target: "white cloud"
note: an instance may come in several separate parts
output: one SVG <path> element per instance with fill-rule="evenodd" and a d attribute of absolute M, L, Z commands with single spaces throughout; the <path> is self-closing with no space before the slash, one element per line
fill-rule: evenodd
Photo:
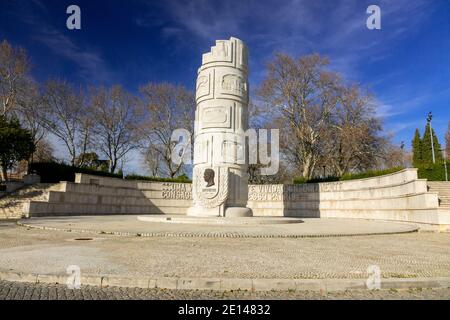
<path fill-rule="evenodd" d="M 110 83 L 114 77 L 114 74 L 110 71 L 99 52 L 92 50 L 83 49 L 74 43 L 70 38 L 59 31 L 49 26 L 42 26 L 39 32 L 31 37 L 44 45 L 45 45 L 56 54 L 76 64 L 79 68 L 79 75 L 83 77 L 86 82 L 90 84 L 93 80 L 103 83 Z"/>

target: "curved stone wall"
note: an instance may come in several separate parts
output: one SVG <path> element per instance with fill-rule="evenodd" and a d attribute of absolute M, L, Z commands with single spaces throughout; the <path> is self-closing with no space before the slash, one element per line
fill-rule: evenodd
<path fill-rule="evenodd" d="M 263 186 L 250 186 L 249 193 L 249 204 L 255 215 L 266 216 L 284 216 L 307 217 L 336 218 L 358 218 L 402 221 L 440 225 L 450 224 L 450 211 L 440 207 L 437 193 L 428 191 L 427 180 L 417 178 L 417 169 L 411 168 L 387 175 L 364 179 L 314 184 Z"/>
<path fill-rule="evenodd" d="M 77 215 L 133 214 L 186 214 L 187 209 L 192 203 L 192 195 L 191 184 L 175 183 L 166 183 L 126 180 L 81 174 L 76 174 L 75 183 L 67 182 L 61 182 L 57 189 L 49 191 L 48 201 L 32 201 L 24 205 L 24 211 L 27 216 Z"/>
<path fill-rule="evenodd" d="M 440 225 L 450 225 L 450 209 L 439 206 L 438 193 L 428 191 L 427 180 L 417 179 L 417 169 L 405 169 L 396 173 L 372 178 L 316 184 L 284 185 L 250 185 L 248 207 L 252 208 L 254 216 L 273 216 L 376 219 L 402 221 Z M 32 201 L 24 205 L 24 212 L 32 216 L 99 214 L 185 214 L 192 203 L 192 184 L 133 181 L 81 174 L 77 174 L 75 183 L 61 182 L 58 190 L 50 190 L 47 202 Z"/>

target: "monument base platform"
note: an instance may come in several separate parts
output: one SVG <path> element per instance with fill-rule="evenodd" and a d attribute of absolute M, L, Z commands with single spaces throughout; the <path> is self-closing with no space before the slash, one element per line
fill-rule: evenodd
<path fill-rule="evenodd" d="M 244 207 L 230 207 L 225 210 L 225 217 L 252 217 L 253 215 L 252 210 L 248 208 Z"/>
<path fill-rule="evenodd" d="M 163 215 L 127 215 L 119 216 L 92 216 L 37 218 L 23 219 L 17 223 L 29 228 L 33 228 L 57 231 L 98 233 L 103 235 L 110 234 L 125 236 L 154 237 L 182 237 L 235 238 L 288 238 L 321 237 L 343 237 L 347 236 L 389 234 L 417 232 L 419 228 L 412 224 L 362 220 L 358 219 L 330 219 L 271 217 L 243 217 L 239 218 L 171 216 Z"/>
<path fill-rule="evenodd" d="M 223 205 L 215 208 L 190 207 L 187 211 L 187 216 L 196 217 L 253 217 L 252 209 L 245 207 L 227 207 L 225 210 Z"/>
<path fill-rule="evenodd" d="M 304 220 L 297 218 L 275 217 L 241 217 L 237 216 L 233 217 L 200 217 L 188 216 L 184 217 L 176 216 L 138 216 L 137 219 L 144 222 L 163 223 L 197 224 L 212 225 L 232 225 L 253 226 L 260 225 L 283 224 L 302 223 Z"/>
<path fill-rule="evenodd" d="M 224 211 L 223 206 L 218 206 L 220 207 L 212 208 L 192 207 L 188 208 L 187 212 L 187 216 L 198 217 L 220 217 L 224 215 L 223 213 Z"/>

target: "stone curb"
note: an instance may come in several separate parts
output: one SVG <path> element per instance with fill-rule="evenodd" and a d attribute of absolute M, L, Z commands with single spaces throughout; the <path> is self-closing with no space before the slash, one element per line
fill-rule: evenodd
<path fill-rule="evenodd" d="M 252 279 L 230 278 L 188 278 L 164 277 L 160 278 L 130 277 L 91 275 L 81 275 L 81 284 L 86 285 L 102 287 L 120 287 L 152 289 L 203 290 L 226 291 L 236 290 L 251 291 L 321 291 L 325 292 L 342 291 L 358 289 L 361 290 L 368 289 L 366 285 L 366 279 Z M 437 288 L 450 288 L 450 277 L 437 277 L 435 278 L 395 278 L 381 279 L 381 289 Z M 0 271 L 0 280 L 15 282 L 41 283 L 52 284 L 65 284 L 67 280 L 68 275 L 47 275 L 31 274 L 9 271 Z"/>
<path fill-rule="evenodd" d="M 341 234 L 257 234 L 237 232 L 228 233 L 216 232 L 162 232 L 146 233 L 128 232 L 110 231 L 82 229 L 58 228 L 54 227 L 38 226 L 17 221 L 18 226 L 42 230 L 57 231 L 81 233 L 91 233 L 111 235 L 124 236 L 153 237 L 171 237 L 175 238 L 180 237 L 218 238 L 295 238 L 318 238 L 341 237 L 354 237 L 361 236 L 384 235 L 401 234 L 414 233 L 419 231 L 419 227 L 411 227 L 411 229 L 402 231 L 382 232 L 375 232 L 348 234 L 343 233 Z"/>

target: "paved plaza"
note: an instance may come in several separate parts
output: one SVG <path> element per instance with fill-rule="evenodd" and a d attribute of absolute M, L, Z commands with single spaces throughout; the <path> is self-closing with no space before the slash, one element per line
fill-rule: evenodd
<path fill-rule="evenodd" d="M 121 276 L 136 278 L 186 277 L 191 278 L 254 279 L 367 279 L 367 268 L 372 265 L 380 266 L 382 279 L 446 278 L 450 277 L 450 233 L 413 233 L 382 235 L 305 238 L 233 238 L 211 237 L 160 237 L 122 236 L 85 232 L 85 233 L 38 229 L 19 226 L 11 222 L 2 222 L 0 226 L 0 271 L 47 275 L 66 275 L 66 270 L 69 265 L 79 265 L 82 275 Z M 189 228 L 197 228 L 194 226 L 183 226 Z M 294 224 L 300 226 L 305 224 Z"/>
<path fill-rule="evenodd" d="M 288 238 L 350 236 L 361 235 L 395 234 L 415 232 L 419 229 L 416 225 L 408 224 L 352 219 L 332 219 L 267 217 L 237 218 L 203 218 L 156 215 L 139 216 L 131 215 L 124 215 L 120 216 L 88 216 L 66 217 L 33 218 L 20 221 L 24 226 L 49 230 L 81 232 L 91 232 L 103 234 L 110 234 L 149 237 L 204 237 L 211 238 L 215 237 L 232 238 Z M 158 222 L 139 221 L 143 219 L 147 219 Z"/>

